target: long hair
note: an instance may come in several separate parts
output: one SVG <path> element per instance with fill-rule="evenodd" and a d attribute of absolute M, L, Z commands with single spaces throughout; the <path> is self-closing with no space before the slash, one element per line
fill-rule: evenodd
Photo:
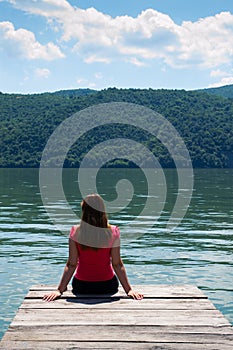
<path fill-rule="evenodd" d="M 109 247 L 110 240 L 112 235 L 111 229 L 109 224 L 103 199 L 97 194 L 90 194 L 83 200 L 82 205 L 82 214 L 79 232 L 79 242 L 81 245 L 82 249 L 86 249 L 91 248 L 95 250 L 99 248 Z"/>

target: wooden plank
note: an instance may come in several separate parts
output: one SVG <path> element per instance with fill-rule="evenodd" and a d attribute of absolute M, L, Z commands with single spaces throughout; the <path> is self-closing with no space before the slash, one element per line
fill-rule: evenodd
<path fill-rule="evenodd" d="M 4 342 L 4 340 L 1 344 L 1 350 L 61 350 L 96 349 L 107 349 L 111 350 L 115 349 L 132 350 L 142 350 L 146 349 L 159 350 L 201 350 L 199 349 L 207 350 L 232 350 L 232 344 L 223 344 L 220 342 L 213 344 L 205 344 L 204 346 L 200 343 L 192 343 L 188 342 L 184 343 L 162 343 L 140 342 L 136 343 L 112 342 L 84 342 L 78 343 L 69 341 L 64 344 L 60 342 L 55 341 L 55 342 L 42 341 L 37 343 L 28 341 L 26 342 L 21 342 L 17 341 L 13 342 Z"/>
<path fill-rule="evenodd" d="M 184 309 L 188 310 L 211 310 L 215 309 L 214 305 L 207 299 L 197 299 L 193 298 L 177 299 L 162 299 L 158 298 L 154 299 L 149 298 L 145 298 L 139 301 L 135 301 L 131 299 L 119 298 L 111 298 L 111 300 L 108 298 L 101 298 L 103 299 L 95 298 L 84 299 L 82 298 L 63 298 L 65 299 L 60 299 L 53 302 L 45 302 L 42 300 L 36 299 L 25 299 L 23 303 L 20 307 L 22 309 L 77 309 L 84 308 L 107 309 L 111 308 L 111 310 L 116 309 L 141 309 L 148 310 L 152 309 L 157 310 L 180 310 Z"/>
<path fill-rule="evenodd" d="M 145 293 L 150 293 L 153 295 L 157 293 L 165 292 L 168 294 L 175 292 L 180 294 L 181 293 L 185 293 L 191 294 L 189 293 L 194 293 L 198 295 L 202 294 L 203 296 L 203 293 L 198 287 L 194 285 L 190 285 L 166 284 L 159 284 L 153 285 L 134 285 L 133 287 L 136 291 L 136 289 L 141 290 L 142 288 Z M 33 291 L 38 291 L 40 290 L 44 291 L 53 290 L 57 288 L 57 285 L 51 285 L 39 284 L 41 285 L 37 285 L 31 286 L 30 290 Z M 123 291 L 123 289 L 120 285 L 118 290 Z M 72 288 L 69 284 L 68 289 L 69 290 L 73 289 Z"/>
<path fill-rule="evenodd" d="M 204 295 L 202 291 L 195 286 L 190 285 L 154 285 L 156 286 L 150 285 L 135 285 L 133 288 L 143 293 L 145 298 L 181 298 L 179 297 L 186 298 L 202 298 L 207 299 L 207 296 Z M 41 285 L 32 287 L 26 297 L 27 298 L 42 298 L 44 294 L 51 291 L 56 289 L 56 286 L 51 286 Z M 115 297 L 128 298 L 122 288 L 120 287 L 118 292 L 112 296 L 103 294 L 99 295 L 83 295 L 79 294 L 78 297 L 81 298 L 88 298 L 93 297 L 98 298 L 109 297 L 107 298 Z M 74 295 L 71 291 L 71 287 L 69 287 L 68 291 L 63 294 L 62 298 L 67 298 L 74 297 Z"/>
<path fill-rule="evenodd" d="M 191 342 L 200 342 L 204 344 L 209 343 L 214 343 L 221 340 L 222 343 L 233 343 L 233 330 L 229 327 L 211 327 L 191 326 L 187 327 L 175 326 L 124 326 L 101 326 L 97 325 L 93 326 L 56 326 L 52 325 L 49 327 L 40 325 L 42 326 L 28 326 L 24 327 L 20 326 L 10 326 L 9 330 L 3 338 L 4 341 L 47 341 L 59 341 L 63 342 L 68 341 L 75 341 L 77 342 L 89 340 L 96 341 L 122 341 L 122 334 L 124 334 L 124 342 L 138 342 L 142 341 L 155 342 L 187 342 L 187 338 Z"/>
<path fill-rule="evenodd" d="M 121 287 L 118 293 L 112 296 L 107 295 L 89 296 L 74 296 L 71 291 L 71 286 L 61 299 L 48 303 L 42 300 L 43 295 L 52 290 L 56 289 L 56 286 L 41 285 L 32 287 L 0 344 L 1 349 L 9 350 L 18 349 L 26 350 L 81 349 L 149 349 L 172 350 L 233 350 L 233 327 L 196 286 L 184 285 L 149 285 L 134 286 L 135 290 L 142 291 L 146 297 L 140 301 L 135 301 L 127 297 Z"/>
<path fill-rule="evenodd" d="M 206 325 L 219 326 L 230 325 L 229 321 L 225 319 L 221 313 L 217 310 L 179 310 L 179 312 L 175 312 L 172 310 L 150 310 L 150 312 L 145 312 L 137 309 L 133 310 L 129 309 L 126 313 L 124 310 L 115 310 L 111 313 L 111 309 L 107 310 L 90 308 L 92 309 L 79 309 L 78 312 L 74 309 L 70 309 L 65 315 L 63 309 L 56 309 L 51 318 L 51 310 L 47 309 L 40 309 L 40 311 L 32 309 L 20 309 L 12 322 L 12 325 L 50 325 L 51 323 L 54 325 L 86 325 L 90 324 L 95 325 L 101 324 L 102 325 L 145 325 L 143 324 L 152 325 Z"/>

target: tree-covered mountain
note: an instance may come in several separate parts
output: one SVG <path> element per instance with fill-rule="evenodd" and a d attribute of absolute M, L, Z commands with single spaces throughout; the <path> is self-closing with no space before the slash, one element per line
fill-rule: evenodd
<path fill-rule="evenodd" d="M 82 88 L 80 89 L 62 90 L 56 91 L 48 94 L 63 96 L 64 97 L 74 97 L 85 96 L 93 93 L 96 92 L 95 90 L 87 88 Z"/>
<path fill-rule="evenodd" d="M 230 84 L 232 85 L 228 85 L 214 88 L 208 88 L 200 90 L 199 91 L 207 92 L 207 93 L 216 95 L 221 96 L 228 98 L 233 98 L 233 84 Z"/>
<path fill-rule="evenodd" d="M 25 95 L 17 94 L 0 94 L 0 142 L 1 146 L 0 167 L 39 167 L 41 155 L 48 139 L 58 125 L 69 116 L 89 106 L 111 102 L 128 102 L 145 106 L 161 114 L 171 122 L 183 139 L 190 154 L 194 167 L 215 167 L 220 168 L 233 167 L 233 100 L 199 91 L 138 89 L 122 89 L 111 88 L 100 91 L 84 91 L 80 94 L 77 90 L 72 90 L 50 93 Z M 73 145 L 68 154 L 64 166 L 69 167 L 77 167 L 87 152 L 100 142 L 119 137 L 130 138 L 143 144 L 153 152 L 163 167 L 173 167 L 174 163 L 166 148 L 154 137 L 148 133 L 129 126 L 123 128 L 119 123 L 96 128 L 81 138 Z M 118 159 L 105 166 L 135 166 L 126 159 Z"/>

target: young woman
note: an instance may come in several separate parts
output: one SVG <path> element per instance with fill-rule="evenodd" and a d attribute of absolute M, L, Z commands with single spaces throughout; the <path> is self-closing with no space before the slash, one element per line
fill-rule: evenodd
<path fill-rule="evenodd" d="M 128 280 L 126 271 L 120 255 L 120 232 L 118 227 L 109 224 L 103 200 L 98 194 L 91 194 L 84 199 L 82 203 L 82 216 L 80 225 L 74 226 L 71 229 L 69 239 L 69 257 L 65 267 L 64 272 L 57 290 L 44 296 L 43 300 L 48 301 L 52 301 L 60 297 L 63 292 L 67 290 L 67 286 L 75 272 L 72 282 L 73 294 L 115 294 L 118 290 L 119 283 L 118 279 L 129 297 L 139 300 L 143 298 L 143 294 L 133 291 L 131 286 Z"/>

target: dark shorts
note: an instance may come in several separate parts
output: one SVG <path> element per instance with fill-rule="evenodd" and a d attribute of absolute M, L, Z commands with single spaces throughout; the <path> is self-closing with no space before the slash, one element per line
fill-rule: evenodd
<path fill-rule="evenodd" d="M 114 274 L 114 276 L 112 279 L 105 281 L 92 282 L 79 280 L 77 278 L 73 277 L 72 284 L 73 290 L 71 291 L 75 294 L 114 294 L 118 292 L 119 283 L 117 278 Z"/>

